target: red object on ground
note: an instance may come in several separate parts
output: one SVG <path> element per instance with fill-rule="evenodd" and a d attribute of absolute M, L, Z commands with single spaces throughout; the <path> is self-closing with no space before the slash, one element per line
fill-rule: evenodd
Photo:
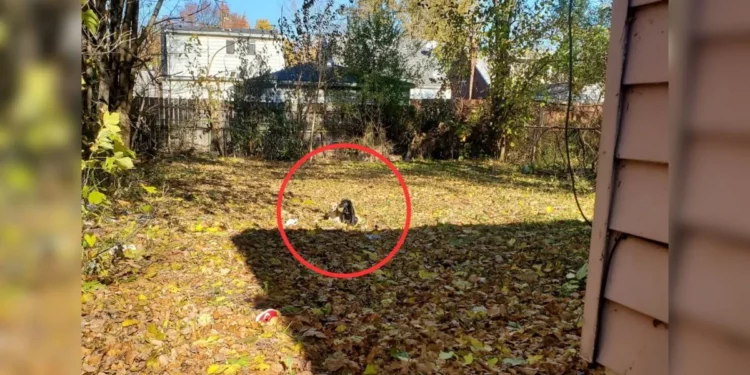
<path fill-rule="evenodd" d="M 281 316 L 280 315 L 280 314 L 277 310 L 271 309 L 267 309 L 258 315 L 255 320 L 258 322 L 264 323 L 268 323 L 272 318 Z"/>

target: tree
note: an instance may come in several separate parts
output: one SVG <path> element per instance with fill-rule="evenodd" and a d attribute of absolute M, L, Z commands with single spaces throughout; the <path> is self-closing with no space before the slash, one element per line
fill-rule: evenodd
<path fill-rule="evenodd" d="M 226 3 L 213 0 L 190 0 L 184 4 L 182 8 L 179 12 L 183 22 L 200 26 L 211 26 L 223 28 L 239 29 L 243 29 L 249 28 L 249 24 L 245 15 L 232 12 Z"/>
<path fill-rule="evenodd" d="M 448 75 L 449 81 L 456 83 L 468 81 L 469 85 L 469 94 L 472 94 L 473 76 L 478 55 L 483 23 L 479 10 L 480 0 L 434 0 L 427 2 L 420 0 L 404 0 L 401 4 L 402 14 L 401 18 L 407 32 L 416 38 L 424 40 L 432 40 L 438 42 L 435 51 L 435 55 Z"/>
<path fill-rule="evenodd" d="M 271 24 L 267 19 L 259 19 L 256 21 L 255 28 L 257 29 L 269 31 L 273 30 L 274 28 Z"/>
<path fill-rule="evenodd" d="M 543 85 L 543 79 L 547 77 L 553 54 L 546 46 L 550 39 L 553 31 L 550 5 L 546 2 L 530 2 L 519 0 L 490 0 L 480 5 L 480 16 L 487 21 L 486 31 L 480 45 L 488 60 L 491 79 L 488 113 L 488 127 L 483 137 L 489 141 L 482 144 L 481 151 L 498 157 L 504 160 L 507 149 L 521 126 L 530 119 L 535 96 Z"/>
<path fill-rule="evenodd" d="M 94 142 L 100 127 L 100 114 L 106 112 L 119 112 L 119 126 L 121 130 L 123 143 L 130 147 L 131 122 L 129 117 L 132 103 L 137 72 L 148 65 L 150 58 L 146 50 L 148 40 L 166 20 L 157 21 L 165 0 L 146 1 L 138 0 L 88 0 L 83 5 L 82 10 L 84 14 L 89 14 L 86 19 L 97 19 L 96 24 L 84 21 L 82 44 L 83 88 L 82 134 L 84 142 Z M 146 16 L 144 22 L 142 11 Z"/>
<path fill-rule="evenodd" d="M 396 13 L 383 4 L 379 7 L 376 3 L 371 11 L 350 17 L 347 28 L 343 60 L 349 74 L 355 78 L 359 88 L 360 100 L 363 106 L 374 104 L 376 110 L 375 118 L 380 122 L 383 109 L 390 106 L 403 104 L 404 96 L 405 82 L 412 80 L 416 74 L 406 64 L 407 58 L 403 50 L 408 43 L 404 38 L 404 34 L 400 21 L 396 18 Z"/>
<path fill-rule="evenodd" d="M 572 31 L 573 37 L 573 89 L 574 95 L 578 95 L 585 86 L 594 85 L 604 88 L 607 52 L 609 41 L 609 30 L 611 14 L 611 4 L 601 3 L 594 4 L 591 0 L 574 0 L 573 5 Z M 556 17 L 554 34 L 551 43 L 556 46 L 555 58 L 552 64 L 555 82 L 567 82 L 569 52 L 568 48 L 567 9 L 567 0 L 555 3 L 554 13 Z"/>
<path fill-rule="evenodd" d="M 298 66 L 294 94 L 296 105 L 293 110 L 297 117 L 296 121 L 301 124 L 306 123 L 309 111 L 313 103 L 317 101 L 321 92 L 325 93 L 326 89 L 331 81 L 336 79 L 334 66 L 328 67 L 333 58 L 339 54 L 342 17 L 344 6 L 335 6 L 335 0 L 327 0 L 319 3 L 314 0 L 304 0 L 302 6 L 294 12 L 292 16 L 282 16 L 279 23 L 279 37 L 287 65 Z M 316 117 L 312 120 L 310 135 L 310 148 L 312 148 Z M 308 82 L 311 76 L 316 82 Z"/>

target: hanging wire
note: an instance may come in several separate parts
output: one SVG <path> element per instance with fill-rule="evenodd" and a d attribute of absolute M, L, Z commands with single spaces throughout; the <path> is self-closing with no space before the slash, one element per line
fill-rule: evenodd
<path fill-rule="evenodd" d="M 572 20 L 573 0 L 568 0 L 568 45 L 569 49 L 568 62 L 568 97 L 566 109 L 565 128 L 565 146 L 567 166 L 571 181 L 573 195 L 578 209 L 585 222 L 590 226 L 593 224 L 591 222 L 586 216 L 580 204 L 576 188 L 575 175 L 571 163 L 569 144 L 569 128 L 570 118 L 573 96 L 572 88 L 573 82 L 573 51 Z"/>

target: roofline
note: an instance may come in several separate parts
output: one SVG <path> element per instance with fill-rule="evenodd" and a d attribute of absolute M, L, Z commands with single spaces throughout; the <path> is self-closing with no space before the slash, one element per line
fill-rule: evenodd
<path fill-rule="evenodd" d="M 206 35 L 211 36 L 240 37 L 245 36 L 261 38 L 273 38 L 279 34 L 278 32 L 261 30 L 259 29 L 217 29 L 213 30 L 204 28 L 187 26 L 188 27 L 177 27 L 173 26 L 164 29 L 163 33 L 168 34 Z"/>

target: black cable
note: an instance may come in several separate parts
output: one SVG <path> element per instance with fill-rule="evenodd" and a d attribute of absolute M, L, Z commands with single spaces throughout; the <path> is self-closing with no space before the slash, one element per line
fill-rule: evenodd
<path fill-rule="evenodd" d="M 576 185 L 574 172 L 572 168 L 569 147 L 569 127 L 571 110 L 573 97 L 572 93 L 573 77 L 573 53 L 572 18 L 573 0 L 569 0 L 568 5 L 568 45 L 569 49 L 568 64 L 568 97 L 566 109 L 565 128 L 565 146 L 567 165 L 571 181 L 574 198 L 578 209 L 585 222 L 590 226 L 592 226 L 591 222 L 586 216 L 581 207 L 576 189 Z"/>

